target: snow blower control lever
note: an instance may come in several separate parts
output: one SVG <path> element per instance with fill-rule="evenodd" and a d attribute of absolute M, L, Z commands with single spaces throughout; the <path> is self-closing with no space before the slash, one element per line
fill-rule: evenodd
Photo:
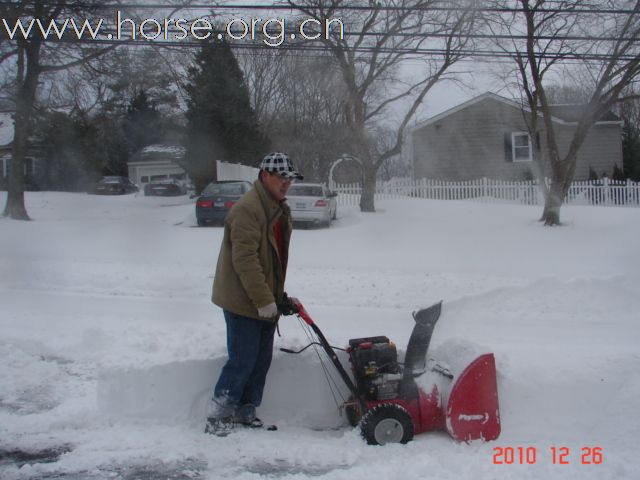
<path fill-rule="evenodd" d="M 329 343 L 323 333 L 315 323 L 302 304 L 297 298 L 290 298 L 285 295 L 284 303 L 278 306 L 280 312 L 284 315 L 290 315 L 295 314 L 299 316 L 306 324 L 310 326 L 318 338 L 320 342 L 313 342 L 297 352 L 287 349 L 280 349 L 286 353 L 299 353 L 303 351 L 311 345 L 316 344 L 321 345 L 337 370 L 340 376 L 349 389 L 361 408 L 366 409 L 366 404 L 363 399 L 359 398 L 358 391 L 351 378 L 344 368 L 337 356 L 334 349 Z"/>
<path fill-rule="evenodd" d="M 298 351 L 280 349 L 288 353 L 300 353 L 311 345 L 321 345 L 350 392 L 351 398 L 344 403 L 348 419 L 353 426 L 360 425 L 362 435 L 369 444 L 406 443 L 416 434 L 444 429 L 457 441 L 494 440 L 500 435 L 500 422 L 495 361 L 492 352 L 479 355 L 460 370 L 453 372 L 439 363 L 427 362 L 427 352 L 433 331 L 441 313 L 441 302 L 413 313 L 415 323 L 405 354 L 404 363 L 398 363 L 396 345 L 385 336 L 380 336 L 351 339 L 347 350 L 354 379 L 348 374 L 335 351 L 299 300 L 285 296 L 285 302 L 278 307 L 283 315 L 296 315 L 312 329 L 319 340 Z M 453 359 L 460 364 L 459 354 Z"/>

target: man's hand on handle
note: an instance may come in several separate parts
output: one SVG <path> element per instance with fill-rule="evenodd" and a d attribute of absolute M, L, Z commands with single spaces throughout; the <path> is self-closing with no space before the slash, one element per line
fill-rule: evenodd
<path fill-rule="evenodd" d="M 286 293 L 284 293 L 283 302 L 278 305 L 278 309 L 281 314 L 286 316 L 291 315 L 298 313 L 298 308 Z"/>
<path fill-rule="evenodd" d="M 258 308 L 258 315 L 262 318 L 272 318 L 277 316 L 278 314 L 278 308 L 275 302 L 274 302 L 265 306 Z"/>

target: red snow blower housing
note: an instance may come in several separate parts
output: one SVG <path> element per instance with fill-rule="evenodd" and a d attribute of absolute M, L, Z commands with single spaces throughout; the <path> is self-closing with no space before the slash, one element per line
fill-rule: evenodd
<path fill-rule="evenodd" d="M 282 314 L 296 314 L 312 329 L 349 390 L 351 397 L 344 405 L 349 421 L 353 426 L 360 425 L 362 435 L 369 444 L 407 443 L 417 434 L 430 431 L 445 430 L 457 441 L 466 441 L 478 439 L 493 440 L 500 435 L 500 422 L 495 362 L 493 353 L 479 355 L 459 372 L 453 373 L 447 368 L 427 359 L 427 352 L 433 331 L 441 312 L 441 302 L 413 313 L 415 324 L 406 350 L 404 363 L 398 363 L 395 344 L 385 336 L 368 337 L 349 340 L 348 353 L 354 380 L 348 374 L 334 350 L 298 299 L 290 297 L 281 308 Z M 280 349 L 289 353 L 300 353 L 285 349 Z"/>

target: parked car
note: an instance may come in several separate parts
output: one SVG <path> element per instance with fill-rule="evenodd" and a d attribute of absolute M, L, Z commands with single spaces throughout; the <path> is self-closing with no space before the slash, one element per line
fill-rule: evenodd
<path fill-rule="evenodd" d="M 337 193 L 331 191 L 323 184 L 317 183 L 295 183 L 289 187 L 287 195 L 287 202 L 291 210 L 294 223 L 308 225 L 316 225 L 329 226 L 332 220 L 336 218 L 337 214 Z"/>
<path fill-rule="evenodd" d="M 252 183 L 245 181 L 217 181 L 209 184 L 203 191 L 201 195 L 196 201 L 196 212 L 197 222 L 199 226 L 204 226 L 210 223 L 222 223 L 231 207 L 238 199 L 252 188 Z"/>
<path fill-rule="evenodd" d="M 187 187 L 181 182 L 174 179 L 170 179 L 168 180 L 162 180 L 149 183 L 144 186 L 144 196 L 177 196 L 187 194 Z"/>
<path fill-rule="evenodd" d="M 138 186 L 132 182 L 129 178 L 121 176 L 105 176 L 97 183 L 93 189 L 93 193 L 97 194 L 112 195 L 120 195 L 139 191 L 138 190 Z"/>

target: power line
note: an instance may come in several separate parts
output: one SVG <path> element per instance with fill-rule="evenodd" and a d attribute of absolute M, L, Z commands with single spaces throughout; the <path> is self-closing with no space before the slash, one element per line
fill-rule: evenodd
<path fill-rule="evenodd" d="M 436 32 L 430 33 L 426 32 L 421 34 L 400 32 L 392 33 L 377 31 L 362 31 L 344 30 L 343 37 L 355 36 L 372 37 L 387 36 L 395 38 L 446 38 L 469 39 L 512 40 L 526 40 L 530 37 L 525 34 L 493 34 L 471 33 L 440 33 Z M 538 41 L 591 41 L 614 42 L 622 41 L 636 43 L 640 43 L 640 37 L 585 35 L 536 35 L 532 38 Z M 260 34 L 279 35 L 290 37 L 299 33 L 299 31 L 291 28 L 281 30 L 270 27 L 266 29 L 258 28 Z M 212 37 L 227 33 L 232 37 L 242 36 L 248 32 L 238 29 L 211 29 Z M 166 31 L 167 35 L 179 35 L 185 32 L 170 25 Z M 101 32 L 107 34 L 117 33 L 117 28 L 108 26 L 101 28 Z M 317 35 L 322 35 L 322 32 L 310 29 L 304 31 L 308 36 Z"/>
<path fill-rule="evenodd" d="M 413 48 L 373 47 L 361 46 L 350 51 L 365 54 L 399 54 L 417 56 L 441 57 L 450 56 L 476 58 L 511 58 L 525 55 L 525 53 L 515 50 L 467 49 L 461 49 L 449 51 L 442 48 L 429 48 L 421 47 Z M 616 58 L 622 61 L 640 60 L 640 54 L 613 55 L 605 53 L 597 53 L 561 51 L 557 52 L 537 52 L 535 56 L 539 59 L 554 60 L 565 60 L 604 61 Z M 123 45 L 141 47 L 147 46 L 186 48 L 199 48 L 204 44 L 200 42 L 188 41 L 158 41 L 130 40 L 102 39 L 81 42 L 86 45 Z M 230 42 L 232 49 L 240 51 L 245 50 L 263 50 L 273 48 L 291 51 L 313 52 L 329 52 L 329 47 L 317 43 L 313 44 L 289 43 L 285 42 L 276 47 L 261 43 L 240 42 Z M 74 40 L 62 39 L 61 43 L 81 43 Z"/>
<path fill-rule="evenodd" d="M 99 10 L 118 8 L 136 10 L 166 9 L 175 10 L 258 10 L 279 10 L 296 11 L 313 10 L 318 7 L 311 5 L 299 5 L 293 6 L 286 4 L 241 4 L 227 5 L 205 4 L 152 4 L 116 3 L 102 4 L 98 5 L 84 2 L 39 2 L 33 0 L 21 2 L 21 5 L 34 5 L 38 4 L 49 7 L 69 7 Z M 449 12 L 462 10 L 459 6 L 450 6 L 449 2 L 441 1 L 442 6 L 430 5 L 419 7 L 410 7 L 388 6 L 379 5 L 375 7 L 362 5 L 344 5 L 336 6 L 331 10 L 336 12 L 349 11 L 363 11 L 367 12 L 380 11 L 387 11 L 391 12 L 411 10 L 418 11 L 440 11 Z M 631 9 L 575 8 L 571 9 L 555 8 L 537 8 L 535 12 L 544 13 L 588 14 L 597 15 L 605 14 L 622 15 L 638 15 L 639 11 Z M 469 7 L 466 11 L 492 13 L 520 13 L 525 12 L 525 8 L 507 7 Z M 15 2 L 0 1 L 0 6 L 17 7 Z"/>

